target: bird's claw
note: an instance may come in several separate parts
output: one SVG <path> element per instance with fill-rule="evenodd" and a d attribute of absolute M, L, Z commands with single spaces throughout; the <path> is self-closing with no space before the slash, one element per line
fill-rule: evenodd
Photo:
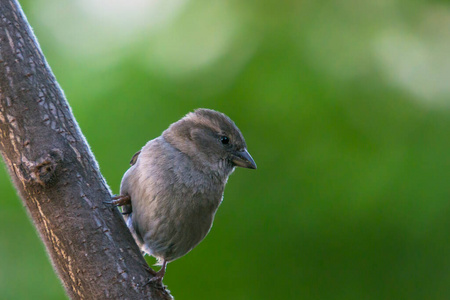
<path fill-rule="evenodd" d="M 162 283 L 163 275 L 162 276 L 158 275 L 156 275 L 152 277 L 143 285 L 145 286 L 151 284 L 161 285 L 162 287 Z"/>
<path fill-rule="evenodd" d="M 152 269 L 152 268 L 145 264 L 144 267 L 145 270 L 153 276 L 156 276 L 158 272 Z"/>
<path fill-rule="evenodd" d="M 112 197 L 112 201 L 106 203 L 116 206 L 120 206 L 127 205 L 131 204 L 131 197 L 128 195 L 115 195 Z"/>

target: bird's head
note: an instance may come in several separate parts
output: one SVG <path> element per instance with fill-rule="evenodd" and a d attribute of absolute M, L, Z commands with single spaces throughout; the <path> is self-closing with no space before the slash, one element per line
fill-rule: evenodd
<path fill-rule="evenodd" d="M 238 128 L 230 118 L 224 114 L 210 109 L 198 109 L 190 113 L 180 120 L 174 123 L 163 133 L 163 137 L 176 148 L 190 157 L 197 166 L 211 170 L 227 176 L 233 171 L 235 166 L 253 169 L 256 169 L 256 165 L 250 154 L 248 153 L 244 137 Z"/>

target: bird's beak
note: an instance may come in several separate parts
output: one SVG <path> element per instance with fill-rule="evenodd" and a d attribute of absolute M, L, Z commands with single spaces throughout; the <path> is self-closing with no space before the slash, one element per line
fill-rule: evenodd
<path fill-rule="evenodd" d="M 233 153 L 233 155 L 232 162 L 237 166 L 245 168 L 255 169 L 257 168 L 256 164 L 251 156 L 245 148 L 243 151 L 237 151 Z"/>

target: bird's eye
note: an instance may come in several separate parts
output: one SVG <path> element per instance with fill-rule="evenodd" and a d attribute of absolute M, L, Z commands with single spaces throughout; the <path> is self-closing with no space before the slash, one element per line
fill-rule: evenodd
<path fill-rule="evenodd" d="M 221 143 L 225 145 L 228 144 L 229 144 L 229 138 L 225 136 L 221 136 L 220 139 Z"/>

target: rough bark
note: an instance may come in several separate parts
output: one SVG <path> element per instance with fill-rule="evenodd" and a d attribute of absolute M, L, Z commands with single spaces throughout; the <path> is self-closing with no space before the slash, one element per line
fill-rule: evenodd
<path fill-rule="evenodd" d="M 67 293 L 73 299 L 171 299 L 170 295 L 161 285 L 147 284 L 150 274 L 146 271 L 147 265 L 117 209 L 102 203 L 111 199 L 111 193 L 86 142 L 75 120 L 63 93 L 44 58 L 36 39 L 17 1 L 13 0 L 1 0 L 0 5 L 0 150 L 15 185 L 46 247 L 55 269 L 64 285 Z"/>

